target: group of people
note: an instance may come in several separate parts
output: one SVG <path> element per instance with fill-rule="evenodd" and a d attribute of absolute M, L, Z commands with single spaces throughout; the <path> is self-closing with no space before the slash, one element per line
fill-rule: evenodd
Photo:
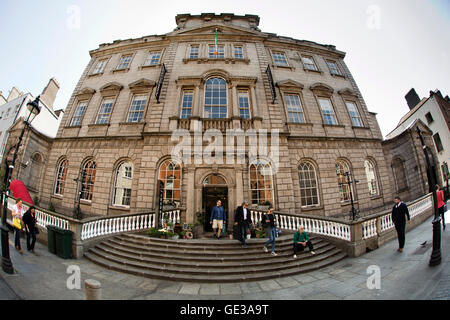
<path fill-rule="evenodd" d="M 246 240 L 249 228 L 253 224 L 248 206 L 248 202 L 244 201 L 241 206 L 237 207 L 234 217 L 234 224 L 238 229 L 239 238 L 238 239 L 242 244 L 242 248 L 247 248 Z M 276 239 L 278 232 L 276 225 L 276 219 L 273 213 L 273 207 L 269 207 L 268 212 L 263 215 L 261 223 L 265 230 L 265 234 L 269 238 L 265 243 L 263 248 L 264 252 L 269 252 L 269 247 L 270 245 L 272 257 L 279 255 L 275 252 L 276 244 Z M 308 247 L 311 254 L 314 256 L 313 245 L 303 226 L 299 226 L 298 231 L 294 234 L 293 243 L 293 258 L 297 258 L 297 253 Z M 219 199 L 211 212 L 210 221 L 214 230 L 214 236 L 219 240 L 226 218 L 226 214 Z"/>
<path fill-rule="evenodd" d="M 36 224 L 35 207 L 31 206 L 26 212 L 21 199 L 17 197 L 15 204 L 12 209 L 12 214 L 13 220 L 18 219 L 19 224 L 14 224 L 15 234 L 15 248 L 20 254 L 24 254 L 21 248 L 21 243 L 20 239 L 21 231 L 24 230 L 26 234 L 26 238 L 27 250 L 32 253 L 35 253 L 34 249 L 36 241 L 36 236 L 39 232 Z"/>

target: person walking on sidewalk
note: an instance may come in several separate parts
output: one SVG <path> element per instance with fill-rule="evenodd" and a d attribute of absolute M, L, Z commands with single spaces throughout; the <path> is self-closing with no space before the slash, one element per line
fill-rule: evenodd
<path fill-rule="evenodd" d="M 402 252 L 405 244 L 406 222 L 406 217 L 410 221 L 409 211 L 406 204 L 402 202 L 399 196 L 394 198 L 395 204 L 392 210 L 392 220 L 395 226 L 397 232 L 399 244 L 398 252 Z"/>
<path fill-rule="evenodd" d="M 236 209 L 235 218 L 234 216 L 235 225 L 238 225 L 241 233 L 241 239 L 240 239 L 243 248 L 247 248 L 246 239 L 248 232 L 249 226 L 251 226 L 252 222 L 249 209 L 248 208 L 248 202 L 244 201 L 241 206 L 240 206 Z"/>
<path fill-rule="evenodd" d="M 23 221 L 25 225 L 26 236 L 27 246 L 27 250 L 33 253 L 35 253 L 34 249 L 36 241 L 36 235 L 38 234 L 38 230 L 36 226 L 35 206 L 31 206 L 25 213 L 22 218 Z"/>
<path fill-rule="evenodd" d="M 221 200 L 218 200 L 215 207 L 214 206 L 211 212 L 210 223 L 211 225 L 212 223 L 212 229 L 213 227 L 215 233 L 215 237 L 220 240 L 221 231 L 223 228 L 224 223 L 226 219 L 226 215 L 224 207 L 221 204 Z"/>
<path fill-rule="evenodd" d="M 277 232 L 275 224 L 275 218 L 273 214 L 273 207 L 269 207 L 267 214 L 264 214 L 262 220 L 262 224 L 265 229 L 266 236 L 267 235 L 269 235 L 269 239 L 265 244 L 263 248 L 265 252 L 268 252 L 268 248 L 271 243 L 271 255 L 274 256 L 278 256 L 275 252 L 276 238 Z"/>
<path fill-rule="evenodd" d="M 313 256 L 315 254 L 312 243 L 309 238 L 308 234 L 304 231 L 304 227 L 303 226 L 299 226 L 298 230 L 294 235 L 294 241 L 293 246 L 294 250 L 294 254 L 293 259 L 297 258 L 297 252 L 300 251 L 302 252 L 307 245 L 308 247 L 310 252 Z"/>
<path fill-rule="evenodd" d="M 440 187 L 441 186 L 437 185 L 436 186 L 437 203 L 439 214 L 441 215 L 442 219 L 443 228 L 445 231 L 446 226 L 445 221 L 445 209 L 444 211 L 445 206 L 444 195 L 444 191 L 440 189 Z"/>
<path fill-rule="evenodd" d="M 22 223 L 22 217 L 24 213 L 24 209 L 21 197 L 16 199 L 16 204 L 13 206 L 12 211 L 12 217 L 17 219 Z M 22 230 L 15 227 L 15 249 L 21 254 L 23 254 L 21 247 L 20 238 L 20 231 Z"/>

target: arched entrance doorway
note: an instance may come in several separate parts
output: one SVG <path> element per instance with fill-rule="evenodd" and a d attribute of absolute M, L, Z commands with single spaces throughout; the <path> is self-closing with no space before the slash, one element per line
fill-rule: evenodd
<path fill-rule="evenodd" d="M 212 227 L 210 223 L 211 211 L 214 206 L 216 206 L 217 201 L 221 200 L 223 206 L 228 217 L 228 189 L 227 184 L 224 178 L 216 174 L 212 174 L 204 179 L 203 184 L 202 200 L 204 216 L 205 217 L 204 224 L 204 232 L 211 232 L 213 231 Z"/>

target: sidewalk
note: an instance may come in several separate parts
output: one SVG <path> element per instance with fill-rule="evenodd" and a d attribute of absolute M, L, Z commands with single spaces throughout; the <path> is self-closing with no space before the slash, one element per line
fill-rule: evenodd
<path fill-rule="evenodd" d="M 442 232 L 441 250 L 442 262 L 438 267 L 428 267 L 431 252 L 432 236 L 431 218 L 407 234 L 404 253 L 397 253 L 397 240 L 392 241 L 376 250 L 357 258 L 347 258 L 340 262 L 326 268 L 305 274 L 278 279 L 246 283 L 224 284 L 209 283 L 205 284 L 171 282 L 138 277 L 104 269 L 84 259 L 78 260 L 64 260 L 50 253 L 44 245 L 36 243 L 37 256 L 25 251 L 22 256 L 15 250 L 10 238 L 11 258 L 17 273 L 9 275 L 0 270 L 0 299 L 18 299 L 73 300 L 84 299 L 84 279 L 96 279 L 102 283 L 102 299 L 118 299 L 122 300 L 141 299 L 179 299 L 186 300 L 205 299 L 256 300 L 287 299 L 291 300 L 314 299 L 362 299 L 377 300 L 406 299 L 450 299 L 450 224 L 447 224 L 447 230 Z M 69 276 L 66 271 L 69 265 L 78 265 L 81 271 L 81 289 L 68 290 L 66 283 Z M 367 280 L 369 276 L 366 269 L 372 265 L 379 266 L 381 271 L 381 288 L 372 290 L 367 289 Z M 450 221 L 450 211 L 446 212 L 446 222 Z M 26 247 L 24 239 L 22 239 L 22 247 Z M 424 248 L 419 244 L 427 242 Z"/>

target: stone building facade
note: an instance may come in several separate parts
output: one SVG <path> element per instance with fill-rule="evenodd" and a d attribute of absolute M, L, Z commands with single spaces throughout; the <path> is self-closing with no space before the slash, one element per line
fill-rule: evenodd
<path fill-rule="evenodd" d="M 165 205 L 181 207 L 184 221 L 193 223 L 196 212 L 206 211 L 220 197 L 231 216 L 235 207 L 247 198 L 253 206 L 273 205 L 278 211 L 323 216 L 350 216 L 350 192 L 343 173 L 350 171 L 355 181 L 351 185 L 356 205 L 362 214 L 384 207 L 392 201 L 393 189 L 390 178 L 391 172 L 382 147 L 382 136 L 374 113 L 369 111 L 354 79 L 344 61 L 345 53 L 332 46 L 280 36 L 259 30 L 259 17 L 254 15 L 213 14 L 189 15 L 176 15 L 176 29 L 169 33 L 103 44 L 90 52 L 91 59 L 73 92 L 49 155 L 42 190 L 42 202 L 53 204 L 59 212 L 71 212 L 81 190 L 80 206 L 83 212 L 100 215 L 113 215 L 154 210 L 157 204 L 159 180 L 163 181 Z M 247 153 L 243 162 L 224 163 L 186 163 L 170 155 L 178 141 L 173 141 L 172 134 L 178 128 L 194 134 L 213 128 L 221 132 L 232 129 L 268 129 L 268 146 L 276 140 L 273 132 L 277 132 L 279 160 L 275 174 L 271 174 L 271 158 L 253 158 Z M 253 144 L 247 139 L 247 149 Z"/>

